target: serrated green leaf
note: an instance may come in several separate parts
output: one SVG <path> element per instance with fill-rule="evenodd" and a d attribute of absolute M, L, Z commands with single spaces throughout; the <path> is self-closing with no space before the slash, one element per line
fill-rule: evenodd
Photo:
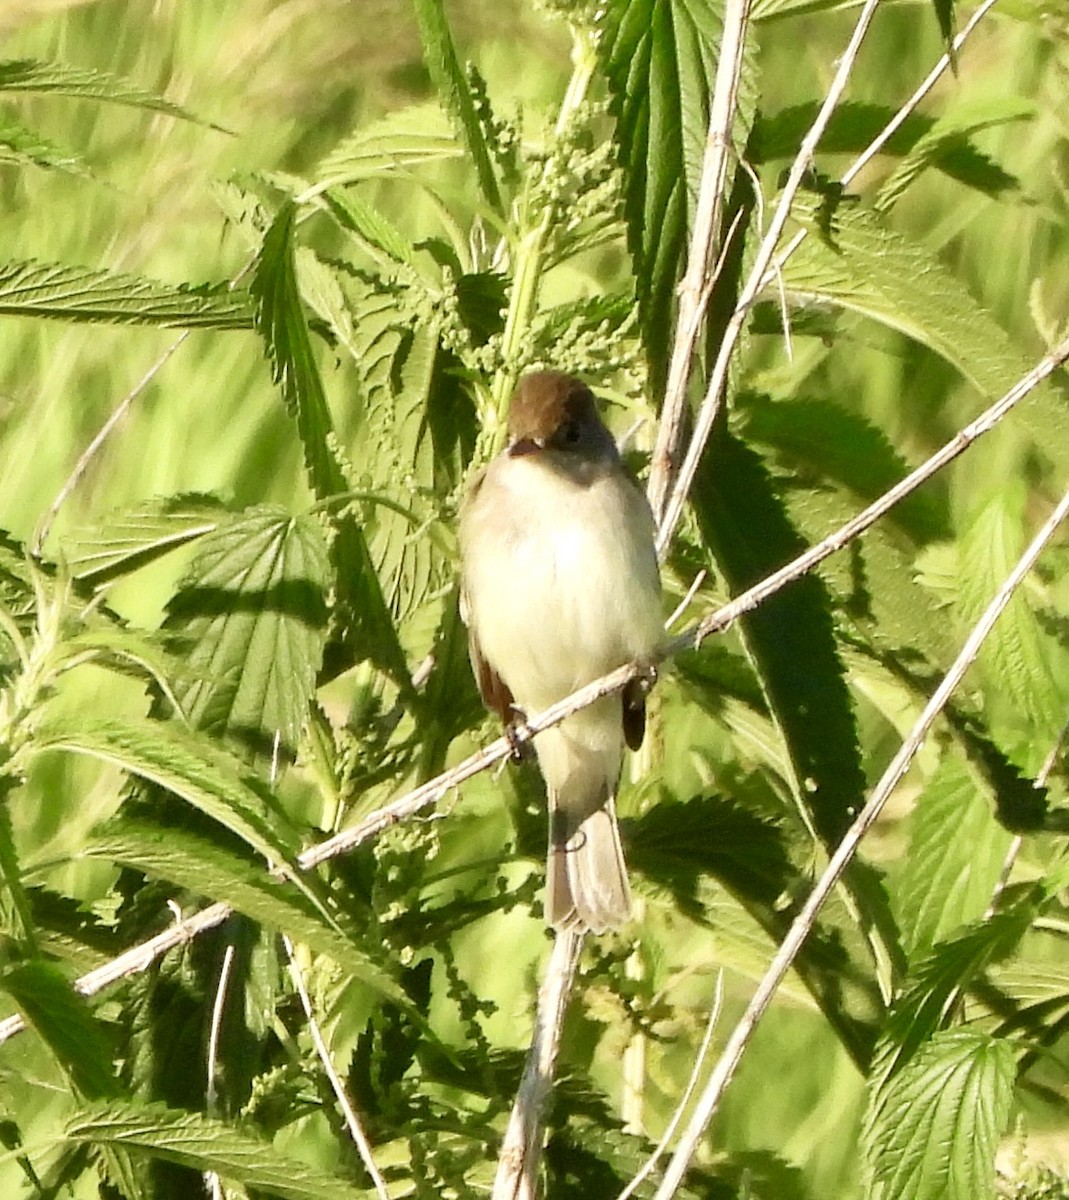
<path fill-rule="evenodd" d="M 737 397 L 735 408 L 739 430 L 749 440 L 771 447 L 804 477 L 839 483 L 868 504 L 906 476 L 909 466 L 880 429 L 858 414 L 832 401 L 804 396 L 780 402 L 763 395 L 749 394 Z M 914 492 L 889 512 L 887 520 L 897 525 L 918 543 L 951 536 L 949 523 L 941 505 L 924 492 Z"/>
<path fill-rule="evenodd" d="M 117 1147 L 159 1158 L 204 1172 L 213 1170 L 227 1180 L 289 1200 L 374 1200 L 374 1191 L 354 1188 L 350 1183 L 280 1153 L 270 1143 L 218 1120 L 157 1105 L 113 1105 L 83 1109 L 67 1123 L 64 1136 L 67 1141 L 89 1143 L 98 1147 Z"/>
<path fill-rule="evenodd" d="M 430 163 L 462 158 L 463 152 L 438 103 L 429 103 L 410 106 L 385 116 L 361 129 L 337 145 L 321 162 L 312 175 L 320 186 L 339 186 L 407 171 Z M 351 202 L 352 196 L 345 196 L 346 202 Z"/>
<path fill-rule="evenodd" d="M 407 999 L 394 980 L 356 945 L 323 918 L 317 908 L 283 882 L 221 847 L 191 833 L 171 828 L 163 830 L 142 821 L 121 818 L 104 827 L 86 848 L 86 854 L 131 866 L 147 874 L 170 881 L 210 899 L 224 902 L 236 911 L 289 937 L 332 959 L 343 970 L 396 1003 L 408 1006 Z"/>
<path fill-rule="evenodd" d="M 990 315 L 975 302 L 964 287 L 928 250 L 908 240 L 859 203 L 843 202 L 830 212 L 813 203 L 797 205 L 796 214 L 809 234 L 783 268 L 783 281 L 787 291 L 803 298 L 831 301 L 905 334 L 949 362 L 987 398 L 993 400 L 1009 388 L 1033 366 Z M 1055 382 L 1035 389 L 1016 409 L 1014 419 L 1030 430 L 1039 451 L 1064 472 L 1069 472 L 1069 410 Z"/>
<path fill-rule="evenodd" d="M 1052 672 L 1043 634 L 1027 599 L 1019 591 L 1008 603 L 980 653 L 979 662 L 1000 693 L 1010 699 L 1015 710 L 1029 727 L 1029 736 L 1036 744 L 1038 755 L 1032 768 L 1037 770 L 1046 746 L 1054 743 L 1064 722 L 1066 698 Z M 1024 521 L 1029 502 L 1028 490 L 1022 482 L 1001 481 L 965 529 L 961 540 L 959 560 L 959 605 L 967 622 L 973 622 L 990 602 L 1025 548 Z"/>
<path fill-rule="evenodd" d="M 973 147 L 969 139 L 973 134 L 1009 123 L 1031 120 L 1038 114 L 1035 105 L 1016 97 L 985 98 L 956 106 L 941 116 L 915 144 L 882 185 L 874 201 L 874 208 L 881 212 L 889 210 L 911 184 L 929 167 L 939 167 L 960 180 L 969 181 L 995 196 L 1017 187 L 1017 179 L 1003 171 Z M 987 174 L 977 171 L 978 164 L 987 164 Z"/>
<path fill-rule="evenodd" d="M 1010 1115 L 1015 1069 L 1013 1050 L 1009 1044 L 967 1029 L 938 1033 L 876 1098 L 866 1124 L 864 1144 L 870 1170 L 882 1200 L 972 1200 L 993 1195 L 996 1151 Z"/>
<path fill-rule="evenodd" d="M 408 267 L 414 267 L 415 247 L 382 212 L 358 195 L 335 189 L 326 193 L 324 199 L 330 211 L 341 226 L 354 235 L 367 247 L 384 255 L 390 260 Z"/>
<path fill-rule="evenodd" d="M 251 291 L 255 307 L 255 325 L 262 336 L 287 408 L 296 421 L 311 485 L 320 500 L 329 500 L 350 490 L 337 453 L 326 396 L 312 348 L 298 287 L 293 237 L 296 217 L 295 205 L 286 203 L 266 234 L 257 262 Z M 342 632 L 346 645 L 345 658 L 334 669 L 342 669 L 366 657 L 390 674 L 406 691 L 411 685 L 406 663 L 362 531 L 351 512 L 332 513 L 335 535 L 331 548 L 337 604 L 346 623 Z"/>
<path fill-rule="evenodd" d="M 991 899 L 1012 836 L 995 821 L 989 801 L 980 792 L 976 783 L 962 767 L 949 758 L 925 788 L 909 818 L 910 844 L 894 896 L 904 944 L 911 959 L 929 952 L 934 945 L 961 926 L 982 917 Z"/>
<path fill-rule="evenodd" d="M 0 111 L 0 162 L 24 166 L 31 166 L 60 171 L 74 176 L 87 177 L 89 172 L 84 160 L 75 152 L 60 147 L 20 122 L 8 113 Z"/>
<path fill-rule="evenodd" d="M 102 1100 L 118 1096 L 120 1091 L 113 1067 L 114 1052 L 90 1011 L 86 1000 L 75 992 L 70 983 L 57 968 L 41 960 L 29 960 L 10 966 L 0 974 L 0 989 L 12 998 L 26 1021 L 40 1036 L 66 1076 L 85 1100 Z"/>
<path fill-rule="evenodd" d="M 294 517 L 279 508 L 261 507 L 232 518 L 201 537 L 195 558 L 169 604 L 164 630 L 187 664 L 188 672 L 173 685 L 186 718 L 199 728 L 229 731 L 256 748 L 269 751 L 276 734 L 286 750 L 293 752 L 307 720 L 326 637 L 326 592 L 331 581 L 328 557 L 319 524 L 310 517 Z"/>
<path fill-rule="evenodd" d="M 1014 952 L 1035 916 L 1035 902 L 1027 900 L 970 927 L 951 939 L 936 945 L 930 953 L 912 967 L 899 995 L 893 1003 L 876 1049 L 870 1074 L 870 1086 L 874 1094 L 880 1094 L 888 1081 L 911 1061 L 918 1051 L 952 1016 L 962 995 L 981 970 Z"/>
<path fill-rule="evenodd" d="M 91 69 L 41 60 L 24 59 L 0 61 L 0 91 L 15 91 L 43 93 L 107 102 L 159 112 L 175 118 L 209 126 L 222 132 L 228 131 L 197 116 L 188 109 L 169 100 L 158 94 L 141 88 L 120 77 Z"/>
<path fill-rule="evenodd" d="M 248 329 L 253 321 L 247 296 L 224 285 L 205 287 L 174 287 L 138 276 L 29 260 L 0 263 L 0 315 L 37 317 L 82 322 L 145 325 L 172 328 Z"/>
<path fill-rule="evenodd" d="M 440 97 L 442 105 L 452 118 L 466 143 L 483 199 L 495 213 L 502 213 L 504 209 L 490 148 L 477 105 L 477 99 L 459 60 L 445 13 L 443 0 L 414 0 L 415 12 L 420 31 L 426 65 Z"/>
<path fill-rule="evenodd" d="M 75 531 L 65 542 L 66 559 L 73 576 L 96 585 L 121 577 L 152 563 L 167 553 L 216 530 L 220 524 L 234 519 L 221 503 L 210 496 L 162 497 L 137 508 L 115 513 L 93 529 Z"/>
<path fill-rule="evenodd" d="M 710 0 L 621 0 L 607 7 L 598 49 L 609 88 L 620 158 L 625 175 L 625 218 L 637 285 L 641 327 L 652 374 L 654 394 L 660 393 L 666 373 L 676 289 L 684 260 L 688 221 L 696 200 L 707 133 L 709 96 L 715 72 L 716 51 L 721 35 L 721 7 Z M 745 139 L 740 120 L 736 134 Z"/>
<path fill-rule="evenodd" d="M 829 847 L 837 844 L 864 795 L 865 786 L 852 710 L 833 634 L 828 595 L 817 578 L 811 576 L 785 588 L 742 622 L 747 649 L 772 714 L 788 747 L 795 776 L 790 782 L 798 802 L 808 810 L 821 837 Z M 733 592 L 740 592 L 805 549 L 757 454 L 724 429 L 706 454 L 692 497 L 698 524 Z"/>
<path fill-rule="evenodd" d="M 206 738 L 167 722 L 147 720 L 95 720 L 81 713 L 65 722 L 56 719 L 41 726 L 35 733 L 34 752 L 61 750 L 82 754 L 111 764 L 132 775 L 160 786 L 225 826 L 270 862 L 293 864 L 298 838 L 247 779 L 240 761 Z"/>

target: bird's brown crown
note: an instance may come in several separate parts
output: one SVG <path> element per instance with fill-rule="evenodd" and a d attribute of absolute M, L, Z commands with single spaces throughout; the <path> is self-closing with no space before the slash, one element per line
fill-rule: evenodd
<path fill-rule="evenodd" d="M 585 426 L 600 423 L 594 398 L 589 388 L 579 380 L 563 372 L 547 370 L 529 373 L 521 379 L 512 398 L 508 420 L 509 439 L 513 443 L 531 441 L 541 444 L 548 442 L 557 431 L 569 423 Z"/>

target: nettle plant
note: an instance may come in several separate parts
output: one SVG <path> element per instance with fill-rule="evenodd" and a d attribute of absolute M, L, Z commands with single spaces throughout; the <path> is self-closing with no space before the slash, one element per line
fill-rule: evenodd
<path fill-rule="evenodd" d="M 797 55 L 799 23 L 829 3 L 626 0 L 544 6 L 572 40 L 572 73 L 548 121 L 496 94 L 460 55 L 440 0 L 414 0 L 433 98 L 366 123 L 301 178 L 272 169 L 219 184 L 220 222 L 248 250 L 245 269 L 219 286 L 175 288 L 140 277 L 33 260 L 0 268 L 0 308 L 10 316 L 182 328 L 155 368 L 165 397 L 171 356 L 183 341 L 255 330 L 267 359 L 257 403 L 283 403 L 301 462 L 291 505 L 235 506 L 209 494 L 156 497 L 53 537 L 53 518 L 91 466 L 95 440 L 31 540 L 0 543 L 0 893 L 7 1019 L 0 1022 L 5 1194 L 163 1196 L 777 1196 L 967 1197 L 1065 1194 L 1055 1172 L 1029 1164 L 1029 1131 L 1064 1124 L 1063 1028 L 1069 1019 L 1060 737 L 1069 698 L 1066 548 L 1055 541 L 1069 466 L 1062 321 L 1034 290 L 1035 359 L 974 299 L 969 256 L 913 237 L 903 214 L 918 195 L 958 231 L 977 206 L 1064 220 L 1066 192 L 1056 175 L 1040 198 L 989 149 L 985 134 L 1040 119 L 1034 98 L 968 90 L 969 44 L 996 19 L 979 11 L 959 33 L 952 4 L 908 16 L 941 27 L 946 53 L 894 103 L 849 97 L 866 37 L 886 59 L 903 27 L 870 30 L 872 2 L 827 53 L 825 94 L 797 95 L 775 74 Z M 660 518 L 665 600 L 674 638 L 652 701 L 650 736 L 620 797 L 638 917 L 618 938 L 549 937 L 540 918 L 545 815 L 537 771 L 515 765 L 477 701 L 457 606 L 455 513 L 468 473 L 501 446 L 507 398 L 524 370 L 550 365 L 582 376 L 604 396 Z M 88 69 L 27 60 L 0 64 L 0 91 L 50 93 L 196 118 L 162 98 Z M 177 552 L 186 557 L 158 629 L 124 618 L 119 585 L 163 569 Z M 59 853 L 27 815 L 46 808 L 60 825 L 91 787 L 101 818 Z M 25 169 L 77 163 L 12 117 L 0 141 Z M 113 421 L 103 432 L 114 455 L 142 453 Z M 1022 9 L 1012 19 L 1043 44 L 1046 17 Z M 980 449 L 1010 429 L 1013 455 Z"/>

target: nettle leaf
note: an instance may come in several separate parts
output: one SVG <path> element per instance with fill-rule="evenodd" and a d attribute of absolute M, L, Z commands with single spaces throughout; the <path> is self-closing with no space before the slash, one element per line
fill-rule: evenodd
<path fill-rule="evenodd" d="M 913 966 L 898 996 L 893 1003 L 877 1046 L 870 1073 L 870 1088 L 878 1096 L 887 1082 L 910 1062 L 926 1042 L 949 1022 L 963 994 L 982 970 L 1014 952 L 1035 916 L 1035 902 L 1029 899 L 972 926 L 951 939 L 937 944 L 929 954 Z"/>
<path fill-rule="evenodd" d="M 453 119 L 466 143 L 483 199 L 495 212 L 502 213 L 504 209 L 490 148 L 479 109 L 480 102 L 461 66 L 445 13 L 443 0 L 414 0 L 415 12 L 420 31 L 426 65 L 445 109 Z"/>
<path fill-rule="evenodd" d="M 268 861 L 292 865 L 298 846 L 297 835 L 263 796 L 251 784 L 240 761 L 203 736 L 179 728 L 172 723 L 149 720 L 95 720 L 81 713 L 65 722 L 57 719 L 42 725 L 35 734 L 34 749 L 37 754 L 56 749 L 86 755 L 164 788 L 226 827 Z"/>
<path fill-rule="evenodd" d="M 89 171 L 83 159 L 75 152 L 58 146 L 18 121 L 8 113 L 0 111 L 0 163 L 7 163 L 23 166 L 32 166 L 59 171 L 79 177 L 88 177 Z"/>
<path fill-rule="evenodd" d="M 67 1142 L 87 1143 L 100 1148 L 114 1147 L 141 1153 L 202 1172 L 216 1172 L 226 1180 L 288 1200 L 374 1200 L 375 1191 L 355 1188 L 348 1182 L 279 1152 L 269 1142 L 218 1120 L 160 1105 L 112 1105 L 82 1108 L 67 1124 L 63 1136 Z"/>
<path fill-rule="evenodd" d="M 351 233 L 373 254 L 385 255 L 388 260 L 406 267 L 415 267 L 415 248 L 412 243 L 382 211 L 353 192 L 344 193 L 338 188 L 326 193 L 324 200 L 329 210 L 341 227 Z"/>
<path fill-rule="evenodd" d="M 888 211 L 913 182 L 929 167 L 935 167 L 994 196 L 1017 189 L 1018 181 L 974 148 L 969 140 L 972 134 L 1010 123 L 1034 120 L 1038 112 L 1034 103 L 1015 97 L 989 97 L 956 106 L 936 120 L 883 183 L 874 201 L 876 211 Z"/>
<path fill-rule="evenodd" d="M 1004 610 L 981 650 L 979 661 L 999 693 L 1011 699 L 1014 710 L 1030 726 L 1030 737 L 1042 747 L 1054 742 L 1064 721 L 1066 698 L 1053 675 L 1043 633 L 1027 599 L 1018 591 Z M 1028 491 L 1023 483 L 1002 481 L 963 532 L 959 557 L 959 604 L 967 621 L 974 622 L 992 599 L 1024 549 L 1024 521 L 1029 499 Z"/>
<path fill-rule="evenodd" d="M 65 559 L 74 577 L 98 585 L 122 577 L 150 564 L 166 554 L 214 531 L 235 518 L 219 501 L 205 494 L 154 499 L 137 508 L 119 511 L 106 518 L 96 528 L 76 531 L 65 540 Z"/>
<path fill-rule="evenodd" d="M 120 1091 L 113 1065 L 114 1053 L 100 1025 L 89 1010 L 88 1002 L 74 991 L 70 983 L 56 967 L 38 959 L 12 965 L 0 973 L 0 989 L 13 999 L 24 1019 L 39 1034 L 60 1067 L 84 1100 L 97 1100 L 115 1097 Z"/>
<path fill-rule="evenodd" d="M 337 186 L 393 175 L 436 162 L 461 159 L 464 152 L 439 105 L 435 102 L 410 106 L 385 116 L 361 129 L 337 145 L 321 162 L 312 176 L 321 186 Z M 350 194 L 345 201 L 353 201 Z"/>
<path fill-rule="evenodd" d="M 318 521 L 265 506 L 235 517 L 202 536 L 193 562 L 168 606 L 164 630 L 189 669 L 183 678 L 175 681 L 175 691 L 187 719 L 200 728 L 230 731 L 259 749 L 269 749 L 276 734 L 292 753 L 307 721 L 326 636 L 327 595 L 331 574 L 327 550 Z"/>
<path fill-rule="evenodd" d="M 830 603 L 824 585 L 813 575 L 788 586 L 741 621 L 744 641 L 775 721 L 787 745 L 793 771 L 791 786 L 798 802 L 809 812 L 822 839 L 830 846 L 838 842 L 864 796 L 865 784 L 852 709 L 833 633 Z M 699 527 L 733 593 L 741 592 L 805 549 L 758 455 L 725 429 L 715 438 L 703 460 L 692 498 Z"/>
<path fill-rule="evenodd" d="M 971 1200 L 994 1195 L 995 1155 L 1010 1116 L 1015 1074 L 1014 1054 L 1009 1044 L 973 1030 L 955 1030 L 936 1035 L 875 1099 L 866 1123 L 863 1146 L 873 1181 L 881 1187 L 880 1200 Z"/>
<path fill-rule="evenodd" d="M 183 106 L 177 104 L 156 93 L 141 88 L 120 77 L 91 69 L 60 63 L 29 59 L 0 61 L 0 91 L 45 93 L 83 99 L 96 100 L 158 112 L 179 119 L 208 126 L 221 132 L 229 132 L 222 127 L 204 120 Z"/>
<path fill-rule="evenodd" d="M 309 947 L 318 954 L 326 955 L 347 973 L 399 1004 L 407 1000 L 395 981 L 303 895 L 295 893 L 293 887 L 266 873 L 262 866 L 254 866 L 218 844 L 176 828 L 161 829 L 141 821 L 122 818 L 107 824 L 85 848 L 88 855 L 127 865 L 152 876 L 168 880 L 207 898 L 225 903 L 232 909 Z"/>
<path fill-rule="evenodd" d="M 832 479 L 867 503 L 873 501 L 908 474 L 909 466 L 883 432 L 861 415 L 826 399 L 805 396 L 777 401 L 765 395 L 749 393 L 735 398 L 734 409 L 739 428 L 749 442 L 755 441 L 772 448 L 803 477 L 823 483 Z M 951 533 L 944 507 L 923 490 L 912 494 L 894 507 L 886 518 L 918 542 L 949 538 Z"/>
<path fill-rule="evenodd" d="M 994 818 L 991 804 L 965 769 L 952 759 L 947 759 L 931 782 L 924 788 L 909 819 L 910 843 L 895 892 L 896 908 L 904 944 L 911 959 L 928 953 L 936 943 L 961 926 L 980 918 L 986 909 L 1001 872 L 1011 836 Z"/>
<path fill-rule="evenodd" d="M 176 287 L 138 276 L 31 260 L 0 263 L 0 315 L 40 317 L 78 322 L 147 325 L 168 328 L 248 329 L 253 322 L 247 294 L 221 285 Z"/>
<path fill-rule="evenodd" d="M 599 47 L 616 123 L 616 141 L 625 177 L 625 217 L 637 284 L 640 319 L 656 395 L 666 374 L 676 290 L 684 259 L 689 219 L 696 201 L 708 128 L 708 106 L 721 34 L 721 6 L 710 0 L 618 0 L 606 7 Z M 745 99 L 732 136 L 740 152 L 753 105 Z M 743 97 L 751 91 L 744 81 Z"/>
<path fill-rule="evenodd" d="M 311 486 L 322 501 L 348 493 L 350 486 L 337 454 L 326 395 L 313 351 L 298 287 L 293 237 L 296 217 L 295 205 L 286 203 L 266 234 L 257 262 L 251 291 L 255 307 L 255 325 L 261 334 L 288 409 L 298 426 Z M 333 666 L 334 671 L 345 669 L 351 662 L 367 658 L 386 671 L 406 690 L 410 684 L 406 661 L 361 529 L 352 513 L 347 510 L 333 516 L 334 536 L 331 548 L 336 594 L 345 649 Z"/>
<path fill-rule="evenodd" d="M 838 203 L 831 212 L 815 203 L 797 204 L 794 215 L 810 233 L 783 267 L 783 282 L 789 294 L 804 301 L 828 301 L 860 313 L 911 338 L 949 362 L 986 397 L 992 400 L 1005 392 L 1033 366 L 990 315 L 974 301 L 960 280 L 950 273 L 931 252 L 888 227 L 877 214 L 854 202 Z M 1039 449 L 1062 473 L 1069 473 L 1069 410 L 1056 382 L 1036 388 L 1015 410 L 1015 420 L 1027 428 Z"/>

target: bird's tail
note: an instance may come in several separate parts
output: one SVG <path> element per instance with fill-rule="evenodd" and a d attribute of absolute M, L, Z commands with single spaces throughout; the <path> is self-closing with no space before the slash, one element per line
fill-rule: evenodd
<path fill-rule="evenodd" d="M 545 908 L 547 923 L 557 929 L 584 929 L 596 934 L 619 927 L 631 917 L 631 895 L 615 811 L 614 796 L 608 790 L 596 805 L 576 806 L 551 789 L 549 797 L 550 825 Z"/>

